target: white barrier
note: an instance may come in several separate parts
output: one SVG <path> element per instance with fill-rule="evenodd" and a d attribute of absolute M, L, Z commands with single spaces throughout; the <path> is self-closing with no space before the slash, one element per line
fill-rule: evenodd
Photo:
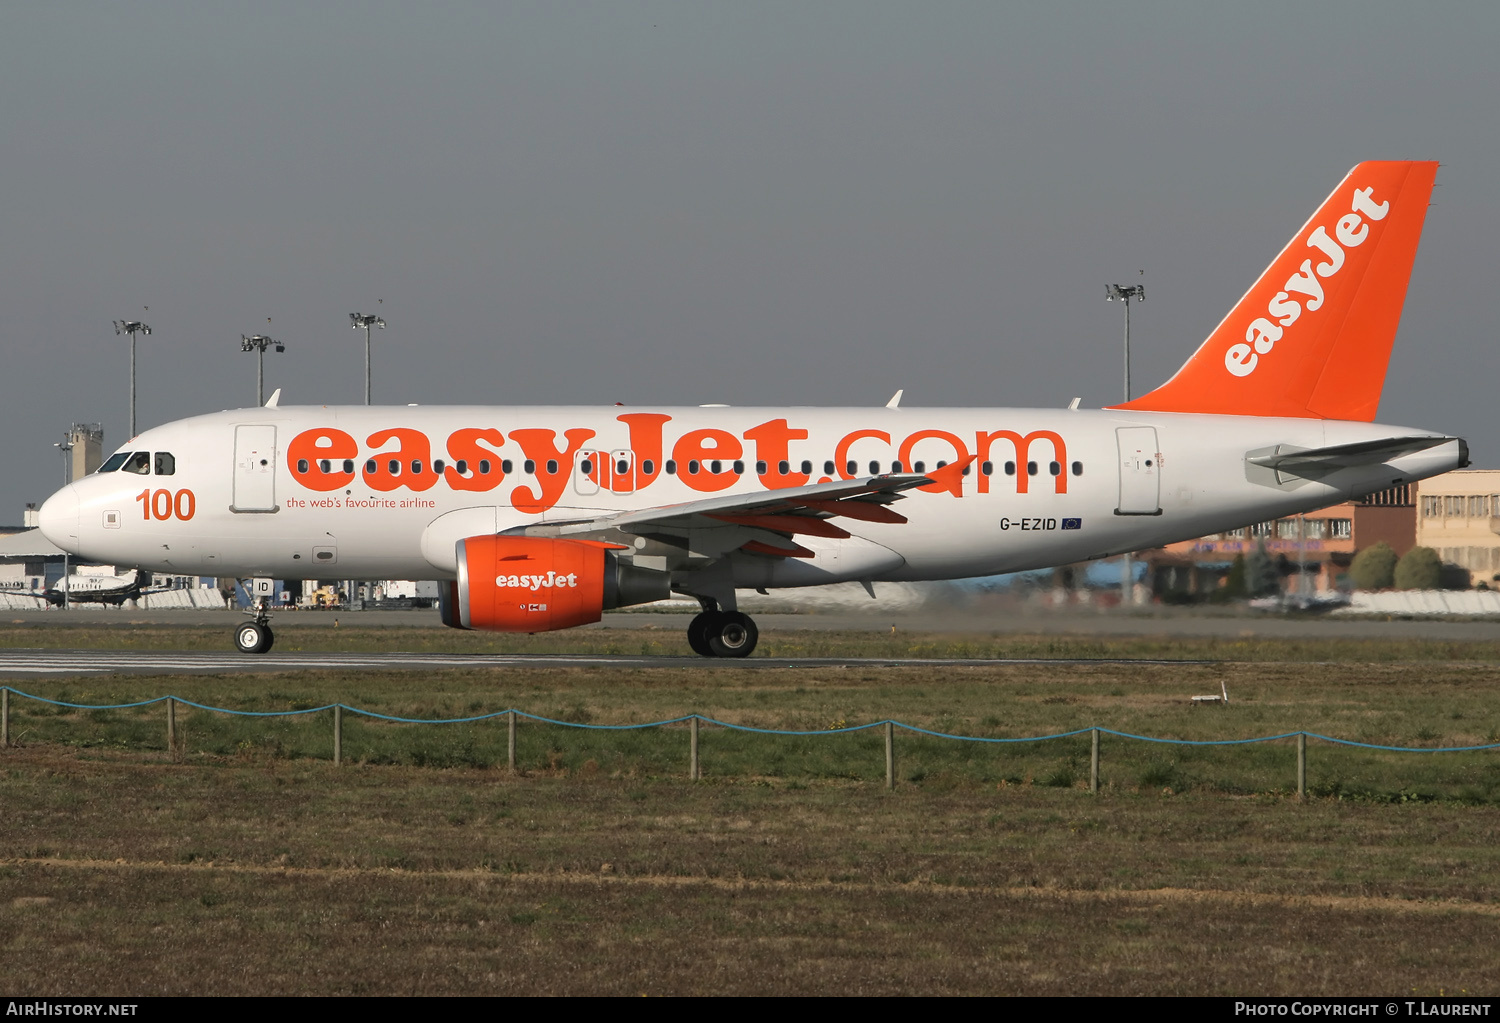
<path fill-rule="evenodd" d="M 1333 614 L 1392 614 L 1405 615 L 1500 616 L 1500 591 L 1482 590 L 1396 590 L 1375 592 L 1358 591 L 1351 595 L 1351 602 L 1348 607 L 1337 610 Z"/>

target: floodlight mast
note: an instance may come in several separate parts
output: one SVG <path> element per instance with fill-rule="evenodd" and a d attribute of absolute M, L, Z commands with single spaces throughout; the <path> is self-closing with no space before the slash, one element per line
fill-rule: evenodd
<path fill-rule="evenodd" d="M 263 335 L 246 336 L 242 334 L 241 350 L 247 352 L 254 351 L 258 352 L 257 389 L 257 407 L 265 405 L 263 372 L 264 366 L 264 355 L 267 349 L 273 347 L 276 352 L 284 354 L 286 347 L 284 343 Z"/>
<path fill-rule="evenodd" d="M 371 327 L 385 329 L 386 323 L 379 315 L 364 315 L 357 313 L 350 313 L 351 329 L 364 329 L 366 335 L 365 352 L 365 370 L 364 403 L 367 407 L 371 404 Z"/>
<path fill-rule="evenodd" d="M 152 331 L 148 325 L 138 321 L 125 321 L 113 321 L 116 334 L 128 333 L 130 337 L 130 394 L 129 435 L 133 438 L 136 434 L 136 342 L 137 334 L 151 335 Z"/>
<path fill-rule="evenodd" d="M 1125 320 L 1124 347 L 1124 401 L 1131 401 L 1130 352 L 1130 300 L 1144 301 L 1144 285 L 1121 286 L 1112 284 L 1107 286 L 1106 293 L 1107 302 L 1119 299 L 1124 302 Z"/>
<path fill-rule="evenodd" d="M 1122 300 L 1124 304 L 1125 318 L 1123 394 L 1125 403 L 1131 401 L 1130 348 L 1130 303 L 1132 299 L 1144 301 L 1144 285 L 1123 286 L 1112 284 L 1106 287 L 1106 301 Z M 1122 605 L 1128 605 L 1133 602 L 1134 579 L 1133 562 L 1130 551 L 1122 555 L 1121 572 Z"/>

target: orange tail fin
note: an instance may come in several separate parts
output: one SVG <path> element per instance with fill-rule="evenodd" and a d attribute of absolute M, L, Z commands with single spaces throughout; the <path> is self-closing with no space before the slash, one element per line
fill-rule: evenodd
<path fill-rule="evenodd" d="M 1114 408 L 1139 410 L 1372 421 L 1375 416 L 1438 164 L 1434 162 L 1376 161 L 1357 164 L 1197 351 L 1170 380 L 1152 392 Z"/>

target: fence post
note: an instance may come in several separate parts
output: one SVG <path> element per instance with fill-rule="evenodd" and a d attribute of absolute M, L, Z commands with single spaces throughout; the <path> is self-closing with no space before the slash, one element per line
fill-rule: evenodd
<path fill-rule="evenodd" d="M 884 727 L 885 735 L 885 751 L 886 785 L 887 790 L 894 790 L 896 781 L 893 724 L 892 720 L 887 720 Z"/>
<path fill-rule="evenodd" d="M 690 780 L 700 780 L 699 749 L 699 718 L 695 713 L 690 720 Z"/>
<path fill-rule="evenodd" d="M 1306 732 L 1299 732 L 1297 742 L 1297 797 L 1299 801 L 1305 801 L 1306 797 Z"/>
<path fill-rule="evenodd" d="M 334 706 L 333 735 L 333 762 L 336 767 L 341 765 L 342 743 L 342 704 L 337 702 Z"/>
<path fill-rule="evenodd" d="M 167 721 L 167 743 L 169 755 L 176 756 L 176 728 L 175 699 L 171 697 L 166 697 Z"/>
<path fill-rule="evenodd" d="M 10 687 L 2 687 L 0 691 L 0 748 L 8 748 L 10 733 Z"/>
<path fill-rule="evenodd" d="M 1089 791 L 1097 795 L 1099 789 L 1100 763 L 1100 730 L 1096 727 L 1091 730 L 1091 763 Z"/>
<path fill-rule="evenodd" d="M 515 711 L 511 710 L 508 715 L 508 768 L 513 775 L 516 771 L 516 742 L 517 716 Z"/>

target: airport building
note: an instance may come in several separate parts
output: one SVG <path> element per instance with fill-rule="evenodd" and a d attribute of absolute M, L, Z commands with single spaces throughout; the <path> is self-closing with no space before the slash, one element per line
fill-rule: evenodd
<path fill-rule="evenodd" d="M 1500 470 L 1456 470 L 1420 483 L 1416 525 L 1417 544 L 1434 549 L 1444 564 L 1456 566 L 1468 572 L 1471 586 L 1493 588 L 1500 582 Z"/>
<path fill-rule="evenodd" d="M 1257 523 L 1236 530 L 1185 541 L 1142 553 L 1149 566 L 1153 594 L 1205 594 L 1222 585 L 1237 555 L 1247 556 L 1262 544 L 1281 570 L 1288 589 L 1297 589 L 1305 571 L 1311 577 L 1306 587 L 1313 592 L 1339 589 L 1339 577 L 1347 570 L 1356 552 L 1382 540 L 1402 555 L 1418 544 L 1415 486 L 1400 486 L 1299 516 Z M 1424 492 L 1434 480 L 1421 483 Z"/>

